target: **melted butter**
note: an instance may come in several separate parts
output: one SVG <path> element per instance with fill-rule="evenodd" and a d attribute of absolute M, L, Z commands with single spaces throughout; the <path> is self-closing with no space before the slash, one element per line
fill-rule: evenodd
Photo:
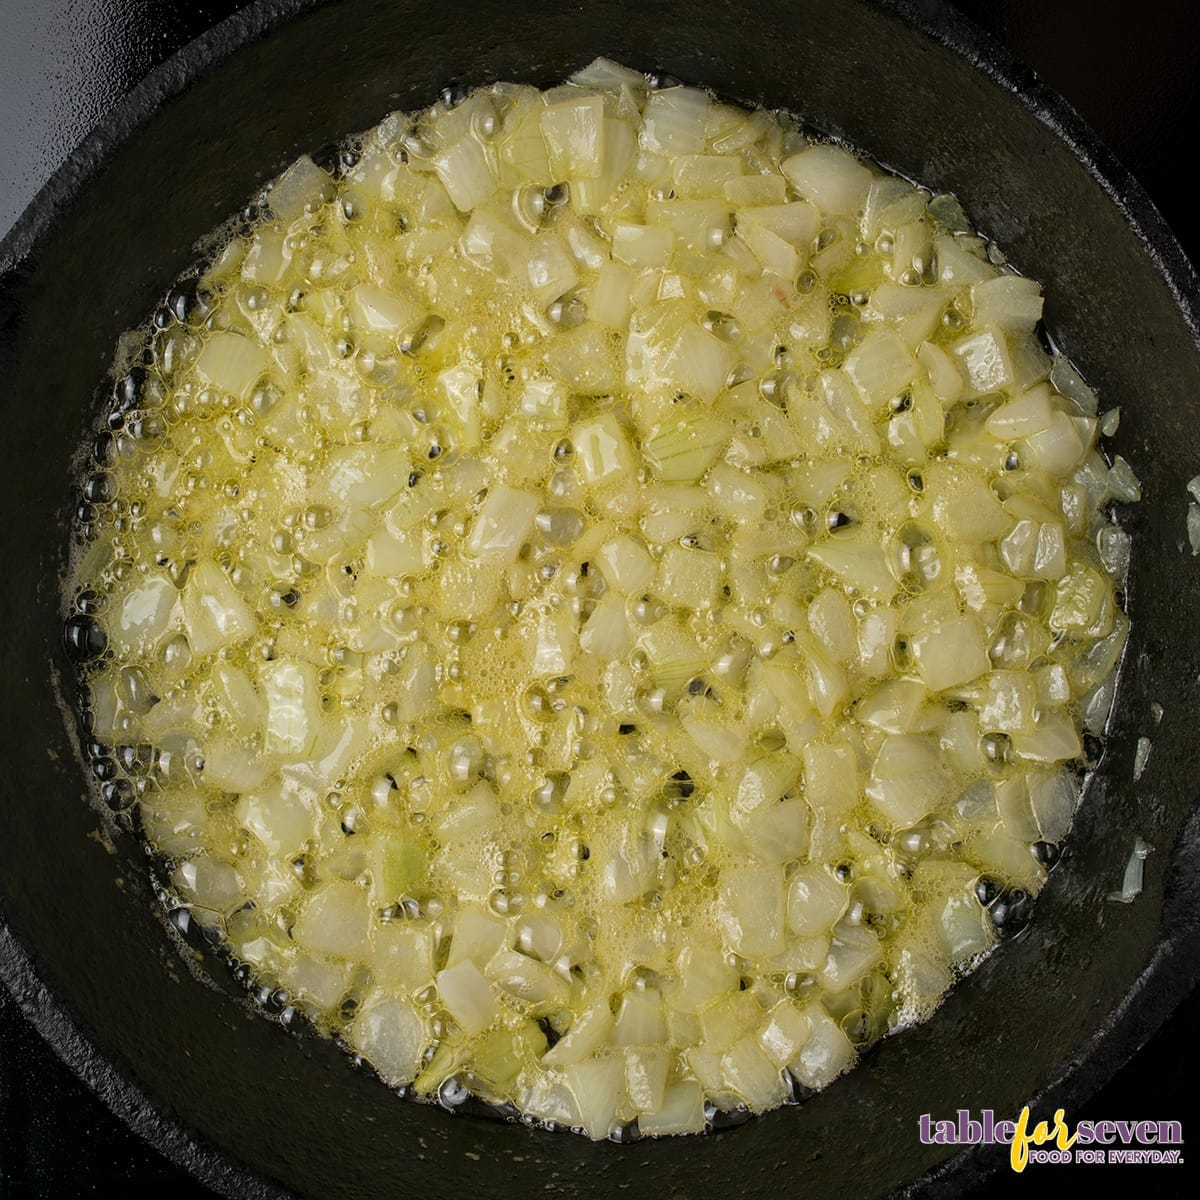
<path fill-rule="evenodd" d="M 681 157 L 643 155 L 598 205 L 588 182 L 521 174 L 511 163 L 543 101 L 529 90 L 496 88 L 406 124 L 393 118 L 358 140 L 353 163 L 336 179 L 304 159 L 265 194 L 259 217 L 231 240 L 142 342 L 151 362 L 119 385 L 134 396 L 93 482 L 70 594 L 89 597 L 81 624 L 93 739 L 111 749 L 113 802 L 136 805 L 178 897 L 260 981 L 367 1055 L 387 1079 L 432 1095 L 454 1078 L 482 1095 L 599 1136 L 639 1116 L 653 1132 L 696 1128 L 697 1105 L 773 1107 L 786 1089 L 748 1083 L 753 1065 L 823 1087 L 868 1041 L 925 1017 L 1005 928 L 1020 927 L 1046 872 L 1035 852 L 1065 834 L 1071 806 L 1043 799 L 1072 752 L 1081 707 L 1119 657 L 1122 622 L 1106 575 L 1061 595 L 1067 566 L 1096 567 L 1096 505 L 1071 519 L 1062 500 L 1080 475 L 1045 448 L 989 435 L 987 418 L 1039 385 L 1050 365 L 1025 332 L 971 324 L 971 284 L 943 285 L 927 256 L 939 229 L 925 194 L 901 181 L 870 244 L 848 216 L 824 214 L 814 245 L 795 248 L 796 280 L 763 273 L 755 255 L 788 255 L 778 235 L 689 247 L 690 209 L 675 215 L 676 251 L 659 265 L 613 264 L 614 232 L 643 218 Z M 662 998 L 666 1084 L 687 1113 L 658 1129 L 627 1079 L 604 1126 L 572 1067 L 540 1065 L 541 1030 L 564 1036 L 597 1003 L 619 1015 L 647 994 Z M 881 328 L 902 332 L 890 349 L 904 375 L 905 337 L 952 362 L 965 337 L 993 335 L 1010 376 L 995 393 L 936 396 L 923 366 L 881 398 L 859 347 Z M 481 1032 L 441 993 L 469 912 L 499 939 L 467 948 L 492 983 L 492 1015 Z M 476 185 L 429 163 L 431 146 L 456 146 L 515 172 L 465 214 L 450 199 Z M 770 117 L 732 158 L 739 172 L 774 177 L 804 143 L 785 121 Z M 976 671 L 937 685 L 925 670 L 929 630 L 965 628 L 987 652 Z M 710 995 L 693 1015 L 695 950 L 725 962 L 746 1043 L 729 1039 Z M 824 1066 L 762 1058 L 779 1012 L 792 1010 L 825 1039 Z M 647 368 L 627 331 L 589 319 L 614 266 L 649 337 Z M 1054 577 L 1011 539 L 1018 519 L 1066 528 L 1064 570 Z M 814 931 L 804 918 L 809 868 L 842 897 Z M 684 423 L 698 430 L 700 466 L 680 468 L 659 439 Z M 676 375 L 704 386 L 692 355 L 731 364 L 711 400 L 686 392 Z M 1046 403 L 1079 429 L 1079 464 L 1097 431 L 1063 395 L 1047 390 Z M 533 977 L 524 990 L 502 986 L 497 961 L 515 946 Z M 493 1063 L 497 1029 L 526 1039 L 510 1073 Z M 731 109 L 682 140 L 727 137 L 747 116 Z M 632 1033 L 587 1056 L 595 1065 L 642 1053 Z M 968 236 L 966 278 L 1001 278 Z M 878 320 L 867 307 L 886 284 L 901 316 Z M 645 569 L 630 565 L 614 566 L 611 547 L 624 539 Z M 384 957 L 402 926 L 405 965 Z M 1019 624 L 1021 666 L 1004 672 Z M 906 755 L 907 785 L 884 767 Z"/>

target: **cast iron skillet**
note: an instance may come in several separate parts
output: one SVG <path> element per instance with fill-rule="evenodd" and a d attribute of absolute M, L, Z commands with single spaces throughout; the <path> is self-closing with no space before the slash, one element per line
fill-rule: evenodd
<path fill-rule="evenodd" d="M 939 5 L 883 0 L 773 0 L 753 6 L 711 0 L 701 10 L 650 0 L 636 6 L 469 0 L 451 9 L 404 0 L 263 0 L 186 50 L 142 84 L 51 182 L 0 249 L 0 375 L 8 465 L 0 533 L 0 625 L 5 637 L 0 793 L 0 972 L 34 1022 L 101 1097 L 163 1151 L 227 1196 L 351 1198 L 458 1191 L 588 1198 L 650 1183 L 672 1195 L 766 1195 L 785 1185 L 817 1195 L 877 1195 L 916 1183 L 924 1194 L 954 1194 L 998 1157 L 919 1145 L 917 1116 L 988 1107 L 1011 1116 L 1029 1099 L 1041 1109 L 1077 1105 L 1125 1060 L 1195 981 L 1200 960 L 1200 826 L 1188 764 L 1199 655 L 1200 594 L 1184 544 L 1185 482 L 1200 470 L 1193 431 L 1200 413 L 1199 290 L 1183 255 L 1143 194 L 1064 106 Z M 959 987 L 931 1022 L 881 1046 L 864 1066 L 799 1109 L 781 1110 L 718 1137 L 604 1146 L 396 1102 L 368 1072 L 356 1072 L 330 1043 L 291 1037 L 251 1014 L 218 969 L 208 986 L 181 961 L 152 899 L 137 841 L 99 830 L 61 709 L 72 678 L 61 651 L 57 592 L 73 505 L 70 456 L 96 418 L 95 398 L 118 334 L 140 321 L 191 256 L 190 245 L 296 154 L 373 123 L 388 109 L 423 107 L 448 80 L 556 82 L 598 53 L 705 85 L 730 98 L 793 109 L 914 178 L 958 194 L 975 222 L 1047 285 L 1047 324 L 1062 347 L 1124 412 L 1117 445 L 1142 475 L 1147 499 L 1122 515 L 1137 548 L 1129 591 L 1134 631 L 1106 753 L 1032 927 Z M 1152 845 L 1144 894 L 1130 906 L 1107 902 L 1138 834 Z M 1135 741 L 1154 737 L 1152 765 L 1135 790 L 1130 772 Z"/>

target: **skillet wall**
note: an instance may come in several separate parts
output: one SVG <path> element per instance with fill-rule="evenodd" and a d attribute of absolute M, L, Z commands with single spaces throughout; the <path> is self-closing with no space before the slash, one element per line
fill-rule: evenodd
<path fill-rule="evenodd" d="M 163 111 L 82 190 L 58 229 L 0 298 L 0 362 L 9 462 L 0 562 L 35 565 L 7 572 L 0 600 L 6 650 L 5 776 L 0 783 L 0 904 L 16 932 L 99 1046 L 212 1140 L 309 1195 L 350 1197 L 447 1185 L 519 1195 L 552 1182 L 561 1195 L 589 1194 L 636 1182 L 643 1161 L 679 1196 L 718 1190 L 763 1194 L 796 1175 L 817 1193 L 838 1190 L 851 1163 L 859 1195 L 913 1178 L 936 1157 L 915 1144 L 915 1114 L 966 1105 L 1010 1111 L 1054 1080 L 1132 984 L 1160 938 L 1166 853 L 1192 797 L 1183 746 L 1196 671 L 1194 568 L 1180 547 L 1200 370 L 1181 319 L 1117 213 L 1054 136 L 974 72 L 883 12 L 810 2 L 755 6 L 759 24 L 748 28 L 743 5 L 708 4 L 701 15 L 647 2 L 638 8 L 473 4 L 446 13 L 412 4 L 347 2 L 299 19 L 268 41 L 253 42 Z M 957 191 L 979 225 L 1043 278 L 1053 299 L 1047 321 L 1087 373 L 1125 406 L 1119 445 L 1147 482 L 1147 502 L 1130 515 L 1140 546 L 1134 590 L 1135 638 L 1117 730 L 1069 858 L 1052 880 L 1031 935 L 991 960 L 929 1025 L 885 1046 L 865 1069 L 799 1111 L 778 1113 L 724 1138 L 614 1150 L 394 1104 L 372 1079 L 351 1073 L 330 1046 L 290 1040 L 186 976 L 152 913 L 136 847 L 120 843 L 115 861 L 97 840 L 45 667 L 57 658 L 56 592 L 70 498 L 67 465 L 118 332 L 139 320 L 189 257 L 187 246 L 286 160 L 397 107 L 422 106 L 448 78 L 554 81 L 598 52 L 704 83 L 731 97 L 796 108 L 913 176 Z M 1154 844 L 1146 896 L 1129 908 L 1105 905 L 1137 832 Z M 1129 785 L 1133 739 L 1152 731 L 1156 757 L 1136 800 Z M 1177 931 L 1194 898 L 1179 890 L 1168 924 Z M 1168 705 L 1162 727 L 1150 729 L 1149 702 Z M 57 330 L 70 326 L 75 344 L 55 347 Z"/>

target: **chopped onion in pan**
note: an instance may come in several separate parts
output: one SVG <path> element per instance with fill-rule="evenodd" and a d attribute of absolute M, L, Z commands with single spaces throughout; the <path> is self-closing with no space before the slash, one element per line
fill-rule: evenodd
<path fill-rule="evenodd" d="M 777 115 L 737 108 L 598 59 L 559 89 L 500 84 L 387 120 L 349 143 L 330 171 L 302 157 L 259 196 L 252 220 L 175 292 L 121 372 L 105 450 L 88 480 L 66 637 L 85 676 L 87 725 L 105 801 L 140 823 L 176 902 L 264 989 L 371 1063 L 385 1082 L 453 1106 L 470 1094 L 596 1139 L 701 1132 L 722 1109 L 766 1110 L 833 1082 L 873 1040 L 928 1016 L 954 981 L 1025 921 L 1073 819 L 1089 737 L 1103 732 L 1129 624 L 1119 603 L 1132 547 L 1108 509 L 1142 494 L 1131 465 L 1097 449 L 1118 425 L 1070 363 L 1041 349 L 1041 287 L 998 263 L 952 196 L 936 196 Z M 1117 898 L 1140 890 L 1142 847 Z"/>

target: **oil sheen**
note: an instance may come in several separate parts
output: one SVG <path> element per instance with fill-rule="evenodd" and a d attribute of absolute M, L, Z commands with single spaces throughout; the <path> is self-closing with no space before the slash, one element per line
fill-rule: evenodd
<path fill-rule="evenodd" d="M 1042 293 L 969 226 L 960 206 L 802 132 L 798 122 L 598 61 L 561 87 L 461 90 L 291 167 L 267 187 L 118 351 L 114 391 L 82 490 L 65 634 L 83 676 L 88 753 L 104 801 L 142 829 L 177 911 L 221 946 L 256 994 L 343 1042 L 395 1087 L 453 1105 L 471 1096 L 594 1138 L 701 1132 L 734 1111 L 762 1112 L 831 1083 L 872 1041 L 929 1015 L 953 981 L 1025 922 L 1072 819 L 1079 771 L 1106 719 L 1128 622 L 1116 600 L 1129 550 L 1109 502 L 1137 498 L 1132 473 L 1099 452 L 1096 398 L 1039 336 Z"/>

